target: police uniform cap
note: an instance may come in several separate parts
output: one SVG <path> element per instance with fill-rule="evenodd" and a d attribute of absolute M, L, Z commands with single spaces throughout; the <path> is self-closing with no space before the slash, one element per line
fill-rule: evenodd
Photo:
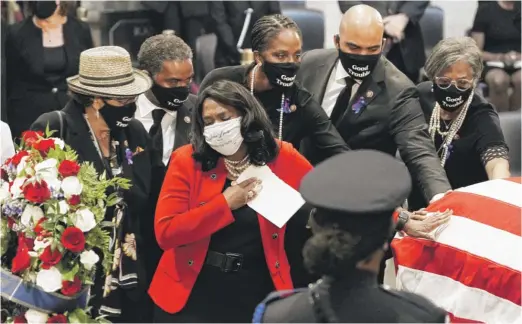
<path fill-rule="evenodd" d="M 335 212 L 359 215 L 371 213 L 381 213 L 393 210 L 404 202 L 411 190 L 411 179 L 407 168 L 401 161 L 387 154 L 373 150 L 355 150 L 337 155 L 319 164 L 303 178 L 300 188 L 300 192 L 304 200 L 315 207 Z"/>

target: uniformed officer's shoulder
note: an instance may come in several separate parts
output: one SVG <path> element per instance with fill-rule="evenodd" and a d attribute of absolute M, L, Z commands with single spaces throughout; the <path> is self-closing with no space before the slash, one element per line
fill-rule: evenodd
<path fill-rule="evenodd" d="M 298 289 L 282 291 L 272 292 L 256 307 L 253 318 L 253 323 L 272 323 L 287 322 L 288 320 L 287 315 L 291 314 L 296 302 L 306 295 L 309 290 L 303 287 L 302 289 Z"/>
<path fill-rule="evenodd" d="M 426 298 L 417 294 L 412 293 L 403 291 L 394 290 L 382 285 L 381 290 L 384 292 L 394 297 L 399 300 L 404 304 L 414 306 L 416 311 L 416 318 L 418 322 L 442 323 L 446 322 L 447 312 L 441 308 L 436 306 L 436 305 Z"/>

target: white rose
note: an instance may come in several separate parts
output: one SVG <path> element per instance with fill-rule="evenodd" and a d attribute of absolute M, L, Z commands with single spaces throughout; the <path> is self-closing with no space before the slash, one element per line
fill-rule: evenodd
<path fill-rule="evenodd" d="M 75 227 L 79 228 L 83 232 L 87 232 L 94 228 L 96 225 L 96 221 L 93 213 L 89 210 L 85 208 L 83 208 L 79 210 L 72 216 L 72 220 Z"/>
<path fill-rule="evenodd" d="M 32 223 L 35 224 L 43 217 L 44 217 L 44 214 L 41 208 L 37 206 L 27 204 L 21 216 L 21 222 L 23 225 L 28 226 Z"/>
<path fill-rule="evenodd" d="M 67 202 L 64 200 L 62 200 L 58 202 L 59 210 L 58 212 L 54 210 L 55 209 L 51 206 L 50 205 L 47 211 L 50 214 L 58 214 L 63 215 L 67 214 L 69 210 L 69 206 Z"/>
<path fill-rule="evenodd" d="M 9 191 L 9 183 L 5 181 L 1 181 L 0 192 L 0 205 L 3 205 L 11 196 L 10 192 Z"/>
<path fill-rule="evenodd" d="M 67 199 L 74 195 L 80 195 L 83 187 L 78 178 L 74 176 L 71 176 L 64 179 L 63 180 L 61 184 L 61 188 L 64 193 L 64 195 Z"/>
<path fill-rule="evenodd" d="M 82 263 L 87 270 L 91 270 L 94 265 L 101 259 L 99 257 L 94 251 L 90 250 L 88 251 L 83 251 L 80 255 L 80 263 Z"/>
<path fill-rule="evenodd" d="M 44 249 L 52 244 L 52 238 L 45 238 L 41 239 L 38 239 L 34 240 L 34 245 L 33 250 L 35 251 L 39 251 Z"/>
<path fill-rule="evenodd" d="M 25 318 L 29 324 L 41 324 L 46 323 L 49 318 L 48 314 L 32 309 L 28 309 L 25 314 Z"/>
<path fill-rule="evenodd" d="M 55 190 L 59 190 L 60 186 L 60 182 L 58 179 L 58 173 L 57 166 L 58 162 L 55 158 L 51 158 L 38 163 L 35 167 L 35 174 L 38 179 L 43 179 L 49 186 L 51 188 Z"/>
<path fill-rule="evenodd" d="M 51 268 L 47 270 L 43 269 L 38 272 L 36 280 L 36 284 L 40 287 L 47 292 L 54 292 L 62 288 L 62 276 L 59 270 L 55 267 L 51 267 Z"/>
<path fill-rule="evenodd" d="M 19 198 L 22 195 L 23 191 L 23 186 L 27 178 L 23 177 L 18 177 L 20 178 L 16 178 L 13 183 L 10 190 L 13 197 L 11 198 L 15 199 Z"/>
<path fill-rule="evenodd" d="M 21 171 L 25 171 L 26 167 L 26 162 L 29 158 L 29 156 L 23 156 L 19 164 L 17 166 L 17 175 L 19 175 L 23 172 Z"/>
<path fill-rule="evenodd" d="M 59 146 L 59 148 L 63 150 L 65 146 L 65 144 L 63 140 L 59 138 L 58 138 L 53 137 L 49 139 L 52 139 L 54 141 L 55 145 Z"/>

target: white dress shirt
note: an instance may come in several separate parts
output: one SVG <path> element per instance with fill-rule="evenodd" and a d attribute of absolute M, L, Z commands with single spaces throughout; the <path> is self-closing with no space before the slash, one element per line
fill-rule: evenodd
<path fill-rule="evenodd" d="M 148 133 L 154 122 L 152 115 L 153 110 L 158 109 L 163 109 L 166 113 L 162 119 L 161 124 L 163 143 L 163 151 L 162 160 L 165 166 L 168 164 L 174 146 L 175 136 L 175 130 L 176 126 L 177 112 L 164 109 L 155 105 L 143 94 L 138 97 L 136 103 L 137 109 L 135 115 L 135 119 L 141 121 Z"/>
<path fill-rule="evenodd" d="M 12 139 L 12 135 L 9 126 L 5 122 L 1 121 L 0 122 L 1 145 L 0 162 L 0 164 L 3 164 L 7 159 L 12 157 L 15 153 L 15 150 L 14 145 Z"/>
<path fill-rule="evenodd" d="M 329 118 L 331 115 L 338 97 L 343 89 L 345 88 L 346 84 L 345 78 L 349 76 L 343 67 L 339 59 L 331 73 L 326 87 L 325 92 L 322 103 L 322 106 Z M 356 79 L 352 89 L 351 96 L 350 100 L 355 95 L 359 87 L 361 81 Z"/>

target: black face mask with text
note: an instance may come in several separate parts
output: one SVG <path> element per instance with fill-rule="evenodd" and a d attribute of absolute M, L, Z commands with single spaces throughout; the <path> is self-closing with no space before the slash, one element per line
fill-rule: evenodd
<path fill-rule="evenodd" d="M 377 64 L 381 54 L 364 55 L 348 53 L 343 52 L 339 48 L 339 59 L 343 67 L 350 77 L 359 80 L 363 80 L 369 76 Z"/>
<path fill-rule="evenodd" d="M 172 111 L 177 110 L 178 107 L 182 106 L 187 99 L 189 94 L 189 89 L 187 86 L 168 88 L 162 87 L 156 84 L 154 84 L 151 89 L 152 92 L 160 104 L 162 108 Z"/>
<path fill-rule="evenodd" d="M 452 84 L 448 89 L 442 89 L 436 85 L 433 86 L 434 97 L 437 102 L 441 108 L 449 112 L 453 112 L 459 109 L 468 99 L 472 92 L 472 88 L 464 91 L 459 90 L 456 86 Z"/>
<path fill-rule="evenodd" d="M 117 133 L 126 128 L 129 122 L 133 117 L 136 111 L 136 106 L 134 102 L 128 105 L 119 107 L 120 106 L 112 106 L 106 102 L 103 108 L 98 111 L 102 116 L 110 129 L 112 133 Z"/>
<path fill-rule="evenodd" d="M 262 65 L 263 71 L 267 77 L 271 85 L 275 87 L 280 88 L 287 89 L 293 86 L 299 66 L 299 63 L 272 63 L 265 60 Z"/>
<path fill-rule="evenodd" d="M 34 13 L 35 16 L 40 19 L 46 19 L 52 16 L 56 10 L 57 6 L 57 5 L 55 1 L 36 1 Z"/>

